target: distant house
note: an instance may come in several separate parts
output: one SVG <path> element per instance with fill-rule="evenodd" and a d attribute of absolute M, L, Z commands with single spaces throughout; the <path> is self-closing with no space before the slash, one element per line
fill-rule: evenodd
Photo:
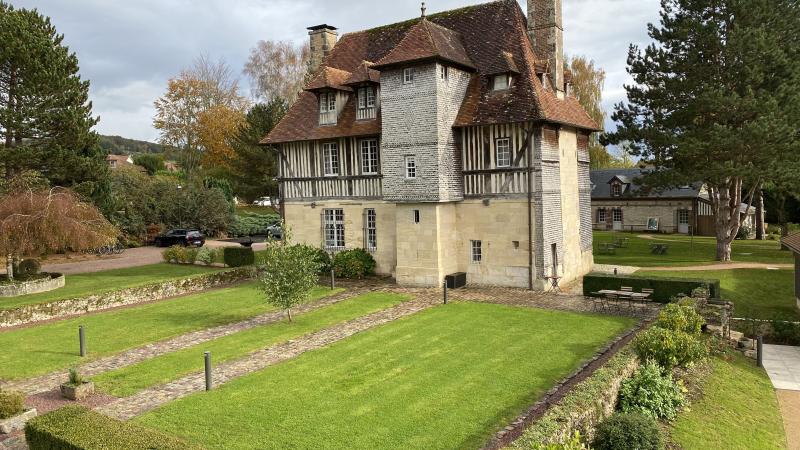
<path fill-rule="evenodd" d="M 130 155 L 117 155 L 109 154 L 106 158 L 107 163 L 112 170 L 125 166 L 133 166 L 135 165 Z"/>
<path fill-rule="evenodd" d="M 795 263 L 795 289 L 796 305 L 799 310 L 800 308 L 800 233 L 795 233 L 795 234 L 782 238 L 782 246 L 794 253 Z"/>
<path fill-rule="evenodd" d="M 657 191 L 646 189 L 638 183 L 638 179 L 646 172 L 642 169 L 611 169 L 593 170 L 590 174 L 593 229 L 598 230 L 639 231 L 650 231 L 711 236 L 715 234 L 714 218 L 707 192 L 702 183 Z M 742 225 L 753 231 L 755 223 L 755 208 L 751 208 L 743 219 Z M 742 204 L 739 209 L 742 214 L 747 210 L 747 204 Z"/>

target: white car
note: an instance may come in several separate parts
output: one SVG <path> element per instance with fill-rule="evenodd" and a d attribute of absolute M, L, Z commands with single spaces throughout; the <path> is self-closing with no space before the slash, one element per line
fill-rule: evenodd
<path fill-rule="evenodd" d="M 257 206 L 268 207 L 274 206 L 273 205 L 273 203 L 270 197 L 261 197 L 253 202 L 253 205 Z"/>

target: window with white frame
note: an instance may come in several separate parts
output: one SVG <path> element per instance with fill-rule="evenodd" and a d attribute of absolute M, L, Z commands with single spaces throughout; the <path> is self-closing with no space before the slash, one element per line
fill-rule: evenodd
<path fill-rule="evenodd" d="M 679 224 L 685 225 L 689 224 L 689 210 L 687 209 L 682 209 L 678 210 L 678 220 Z"/>
<path fill-rule="evenodd" d="M 511 79 L 510 75 L 506 74 L 502 74 L 493 76 L 493 90 L 497 91 L 498 90 L 505 90 L 509 88 L 511 83 Z"/>
<path fill-rule="evenodd" d="M 344 228 L 344 214 L 342 209 L 324 209 L 323 214 L 323 227 L 325 247 L 328 249 L 341 249 L 345 247 Z"/>
<path fill-rule="evenodd" d="M 622 210 L 620 209 L 613 209 L 612 212 L 613 221 L 616 222 L 622 222 L 623 217 Z"/>
<path fill-rule="evenodd" d="M 357 119 L 371 119 L 376 117 L 376 92 L 374 86 L 366 86 L 358 89 L 357 94 L 358 105 L 357 112 Z"/>
<path fill-rule="evenodd" d="M 336 123 L 336 96 L 335 92 L 324 92 L 319 95 L 320 124 L 331 124 Z"/>
<path fill-rule="evenodd" d="M 474 264 L 480 264 L 482 260 L 482 240 L 471 240 L 471 262 Z"/>
<path fill-rule="evenodd" d="M 365 139 L 360 141 L 362 166 L 362 174 L 378 174 L 378 156 L 377 139 Z"/>
<path fill-rule="evenodd" d="M 406 156 L 405 159 L 406 179 L 412 179 L 416 178 L 417 172 L 417 168 L 414 156 Z"/>
<path fill-rule="evenodd" d="M 339 173 L 339 162 L 338 143 L 333 142 L 323 144 L 323 154 L 324 176 L 337 176 Z"/>
<path fill-rule="evenodd" d="M 619 183 L 613 183 L 611 186 L 612 192 L 612 196 L 621 196 L 622 192 L 622 185 Z"/>
<path fill-rule="evenodd" d="M 364 220 L 365 237 L 364 248 L 370 251 L 375 251 L 377 248 L 377 226 L 375 209 L 369 208 L 365 209 Z"/>
<path fill-rule="evenodd" d="M 403 83 L 406 84 L 412 84 L 414 80 L 414 69 L 412 68 L 405 68 L 403 71 Z"/>
<path fill-rule="evenodd" d="M 495 141 L 496 143 L 496 163 L 497 167 L 511 167 L 511 157 L 510 138 L 500 138 Z"/>

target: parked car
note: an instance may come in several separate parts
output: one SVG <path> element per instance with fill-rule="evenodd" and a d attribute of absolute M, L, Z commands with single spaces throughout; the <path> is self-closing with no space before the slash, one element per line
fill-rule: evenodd
<path fill-rule="evenodd" d="M 257 206 L 268 207 L 277 206 L 277 201 L 273 203 L 272 199 L 269 197 L 261 197 L 253 202 L 253 205 Z"/>
<path fill-rule="evenodd" d="M 197 230 L 178 229 L 174 229 L 166 232 L 166 233 L 159 235 L 155 238 L 155 244 L 159 247 L 167 247 L 175 245 L 190 246 L 202 247 L 205 243 L 205 238 L 201 232 Z"/>
<path fill-rule="evenodd" d="M 280 224 L 274 224 L 276 225 L 271 225 L 267 227 L 267 234 L 268 238 L 279 239 L 279 240 L 283 238 L 283 232 Z"/>

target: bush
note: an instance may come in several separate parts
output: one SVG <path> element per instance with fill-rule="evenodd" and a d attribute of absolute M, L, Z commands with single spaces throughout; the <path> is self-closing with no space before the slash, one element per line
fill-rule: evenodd
<path fill-rule="evenodd" d="M 25 279 L 30 278 L 38 274 L 41 270 L 41 266 L 38 260 L 32 259 L 24 259 L 17 265 L 16 270 L 15 276 L 21 279 Z"/>
<path fill-rule="evenodd" d="M 175 245 L 162 251 L 162 257 L 165 262 L 181 264 L 194 264 L 198 258 L 198 249 L 191 247 L 186 247 Z"/>
<path fill-rule="evenodd" d="M 114 419 L 93 411 L 83 406 L 69 405 L 33 419 L 26 424 L 25 433 L 28 446 L 32 450 L 50 450 L 54 449 L 77 450 L 97 450 L 115 448 L 133 450 L 147 450 L 154 449 L 167 450 L 200 449 L 200 447 L 190 444 L 158 431 Z"/>
<path fill-rule="evenodd" d="M 705 321 L 703 317 L 696 311 L 695 307 L 676 303 L 667 304 L 660 312 L 655 324 L 659 327 L 675 331 L 682 331 L 692 335 L 697 336 L 701 333 L 701 328 Z"/>
<path fill-rule="evenodd" d="M 178 246 L 172 246 L 162 251 L 162 258 L 164 262 L 169 263 L 177 262 L 178 258 L 177 252 L 181 248 Z"/>
<path fill-rule="evenodd" d="M 673 380 L 671 374 L 663 374 L 660 367 L 654 361 L 647 361 L 632 377 L 624 381 L 620 389 L 619 404 L 621 411 L 628 413 L 640 413 L 656 419 L 672 420 L 676 418 L 679 411 L 686 403 L 685 388 Z"/>
<path fill-rule="evenodd" d="M 254 264 L 255 260 L 255 254 L 251 247 L 225 247 L 223 250 L 223 256 L 224 264 L 230 267 L 240 267 Z"/>
<path fill-rule="evenodd" d="M 669 370 L 676 366 L 687 367 L 705 357 L 709 353 L 706 345 L 697 338 L 687 333 L 654 326 L 639 334 L 633 341 L 633 347 L 641 361 L 653 360 L 665 370 Z"/>
<path fill-rule="evenodd" d="M 597 433 L 592 447 L 596 450 L 659 450 L 663 448 L 658 426 L 653 418 L 639 414 L 615 414 L 605 421 L 597 428 Z"/>
<path fill-rule="evenodd" d="M 340 252 L 335 255 L 332 261 L 334 272 L 337 277 L 351 279 L 360 279 L 367 275 L 374 274 L 376 263 L 374 259 L 370 253 L 363 249 L 352 249 Z"/>
<path fill-rule="evenodd" d="M 217 260 L 219 253 L 218 249 L 213 249 L 209 247 L 203 247 L 197 251 L 196 259 L 203 264 L 207 266 L 213 264 Z"/>
<path fill-rule="evenodd" d="M 575 432 L 572 436 L 568 442 L 562 444 L 558 443 L 543 444 L 539 443 L 533 444 L 532 447 L 533 450 L 589 450 L 589 447 L 581 441 L 581 436 L 579 432 Z"/>
<path fill-rule="evenodd" d="M 795 346 L 800 345 L 800 324 L 793 323 L 785 320 L 776 320 L 771 320 L 770 324 L 772 328 L 772 332 L 770 337 L 770 341 L 776 344 L 791 345 Z"/>
<path fill-rule="evenodd" d="M 265 235 L 269 234 L 267 228 L 281 222 L 280 216 L 277 214 L 240 213 L 236 215 L 228 231 L 231 236 L 244 236 Z"/>
<path fill-rule="evenodd" d="M 24 410 L 24 396 L 22 393 L 15 391 L 10 391 L 0 390 L 0 420 L 10 418 L 21 414 Z"/>
<path fill-rule="evenodd" d="M 184 247 L 180 253 L 179 252 L 180 257 L 179 262 L 182 264 L 194 264 L 197 260 L 198 253 L 198 249 L 193 247 Z"/>
<path fill-rule="evenodd" d="M 653 300 L 664 303 L 669 302 L 673 297 L 690 293 L 698 287 L 706 287 L 709 291 L 712 298 L 719 298 L 720 294 L 719 280 L 713 279 L 697 279 L 653 278 L 597 273 L 592 273 L 583 277 L 583 292 L 585 296 L 590 296 L 597 291 L 605 289 L 619 290 L 623 286 L 629 286 L 640 292 L 641 288 L 654 288 Z"/>
<path fill-rule="evenodd" d="M 69 373 L 68 384 L 73 386 L 77 386 L 88 382 L 88 380 L 80 374 L 77 368 L 70 368 Z"/>

